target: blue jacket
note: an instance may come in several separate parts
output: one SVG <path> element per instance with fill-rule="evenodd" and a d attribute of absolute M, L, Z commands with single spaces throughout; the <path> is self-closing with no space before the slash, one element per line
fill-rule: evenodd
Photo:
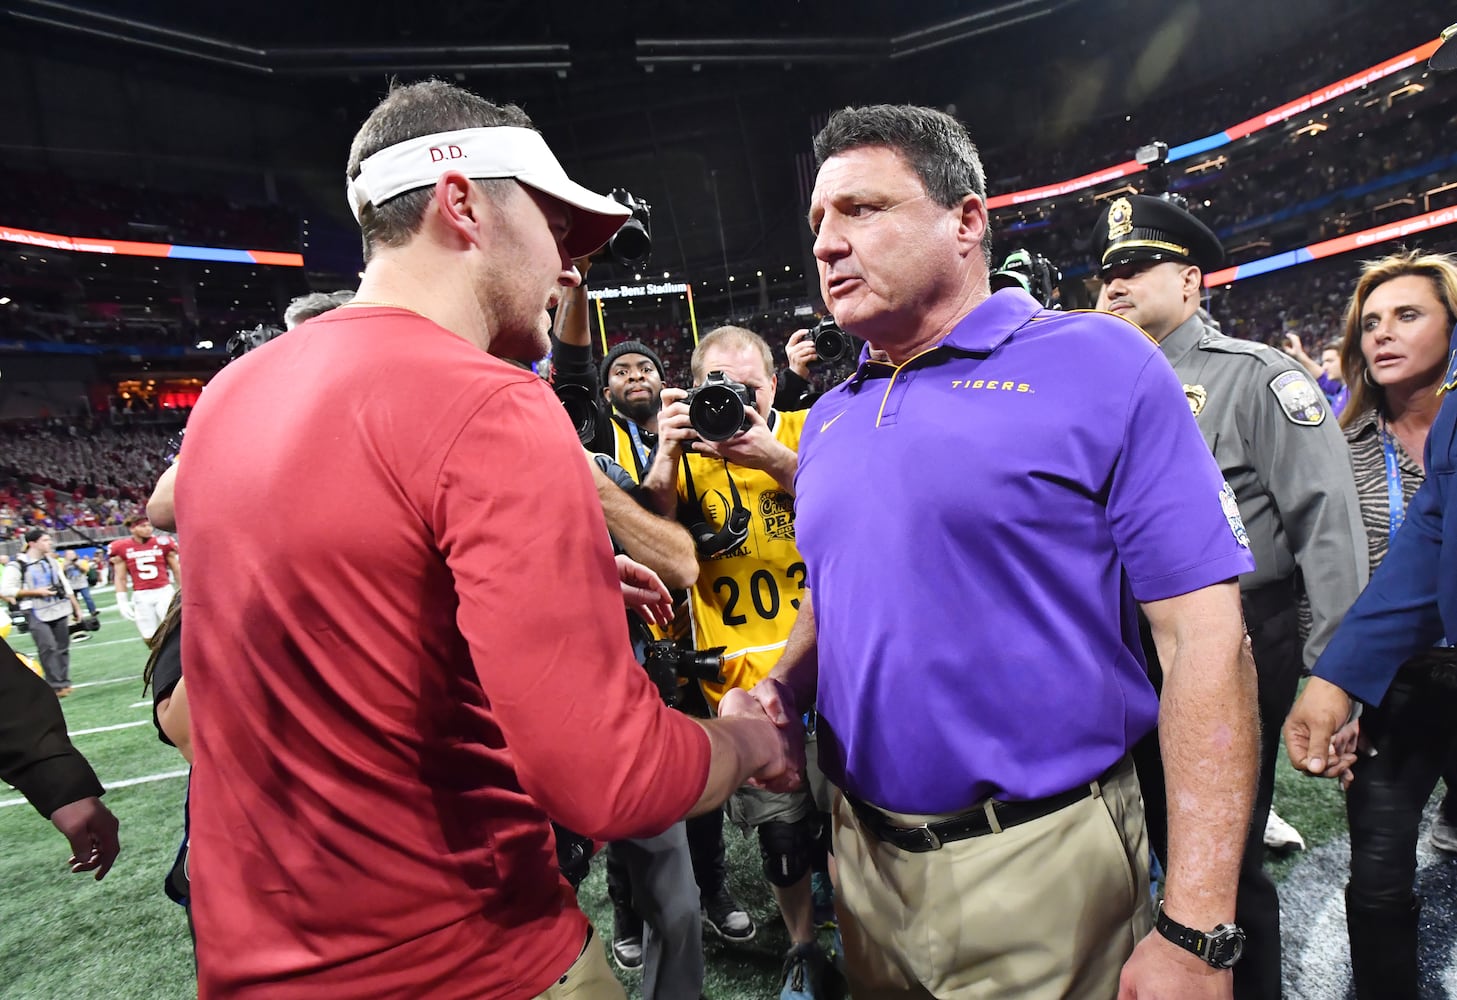
<path fill-rule="evenodd" d="M 1379 705 L 1401 665 L 1414 655 L 1430 648 L 1441 639 L 1457 640 L 1457 485 L 1452 481 L 1457 468 L 1457 333 L 1455 329 L 1453 347 L 1441 390 L 1444 400 L 1429 433 L 1425 448 L 1426 479 L 1414 497 L 1387 555 L 1340 625 L 1312 672 L 1366 703 Z"/>

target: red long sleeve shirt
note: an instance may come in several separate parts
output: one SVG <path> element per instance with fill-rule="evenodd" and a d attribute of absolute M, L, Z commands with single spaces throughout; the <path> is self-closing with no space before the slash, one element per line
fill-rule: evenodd
<path fill-rule="evenodd" d="M 184 654 L 197 758 L 191 789 L 192 871 L 201 996 L 510 998 L 535 996 L 562 974 L 580 952 L 587 925 L 557 867 L 547 816 L 600 840 L 653 834 L 680 818 L 703 791 L 709 766 L 708 738 L 695 723 L 665 708 L 631 655 L 605 523 L 579 446 L 559 403 L 541 379 L 496 360 L 420 316 L 402 310 L 349 308 L 316 319 L 230 365 L 209 386 L 190 421 L 176 492 L 178 521 L 189 556 Z"/>

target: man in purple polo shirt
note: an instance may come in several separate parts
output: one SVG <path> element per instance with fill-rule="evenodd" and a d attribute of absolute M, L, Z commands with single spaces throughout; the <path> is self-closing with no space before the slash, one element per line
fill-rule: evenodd
<path fill-rule="evenodd" d="M 855 377 L 819 400 L 807 418 L 796 481 L 796 520 L 810 588 L 782 659 L 754 694 L 777 724 L 792 728 L 801 708 L 818 700 L 821 764 L 838 787 L 833 838 L 840 863 L 839 914 L 852 993 L 880 997 L 1112 997 L 1121 987 L 1147 998 L 1229 997 L 1241 932 L 1228 925 L 1256 775 L 1254 676 L 1245 648 L 1236 577 L 1254 566 L 1236 506 L 1196 428 L 1182 389 L 1150 339 L 1117 317 L 1047 312 L 1019 289 L 988 294 L 984 176 L 974 146 L 958 121 L 927 108 L 881 106 L 837 111 L 815 142 L 820 167 L 810 212 L 823 293 L 838 324 L 870 344 Z M 1147 845 L 1139 792 L 1127 751 L 1159 720 L 1169 763 L 1170 857 L 1166 897 L 1157 921 L 1148 903 Z M 1135 615 L 1142 605 L 1171 671 L 1161 706 L 1145 676 Z"/>

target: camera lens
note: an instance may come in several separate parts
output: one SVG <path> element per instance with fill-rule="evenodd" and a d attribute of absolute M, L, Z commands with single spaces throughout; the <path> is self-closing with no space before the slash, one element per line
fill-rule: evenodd
<path fill-rule="evenodd" d="M 693 428 L 705 441 L 719 442 L 731 438 L 747 425 L 744 401 L 734 390 L 723 385 L 704 385 L 696 391 L 690 403 L 689 418 Z"/>
<path fill-rule="evenodd" d="M 563 383 L 555 387 L 555 391 L 576 431 L 580 442 L 585 446 L 590 445 L 596 435 L 598 415 L 597 405 L 589 390 L 584 386 L 573 383 Z"/>
<path fill-rule="evenodd" d="M 625 266 L 634 266 L 645 262 L 651 254 L 652 246 L 650 238 L 642 224 L 635 217 L 627 221 L 609 241 L 609 251 L 615 260 Z"/>
<path fill-rule="evenodd" d="M 812 338 L 818 360 L 828 362 L 838 361 L 845 356 L 849 347 L 849 338 L 834 322 L 832 318 L 826 317 L 815 327 Z"/>

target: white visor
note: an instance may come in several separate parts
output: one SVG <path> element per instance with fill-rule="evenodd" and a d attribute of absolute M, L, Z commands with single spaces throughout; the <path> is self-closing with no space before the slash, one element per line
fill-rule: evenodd
<path fill-rule="evenodd" d="M 357 221 L 365 205 L 378 206 L 408 191 L 431 186 L 447 171 L 457 171 L 472 179 L 513 178 L 573 208 L 571 225 L 564 245 L 573 258 L 588 256 L 604 245 L 630 216 L 630 210 L 610 198 L 593 192 L 569 179 L 542 136 L 533 129 L 513 126 L 498 126 L 465 129 L 422 136 L 384 148 L 364 160 L 358 177 L 347 182 L 347 195 Z"/>

